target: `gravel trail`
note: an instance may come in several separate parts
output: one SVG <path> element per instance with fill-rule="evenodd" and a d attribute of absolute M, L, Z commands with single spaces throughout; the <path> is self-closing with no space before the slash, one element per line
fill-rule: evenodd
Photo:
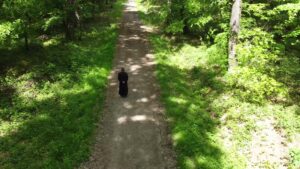
<path fill-rule="evenodd" d="M 129 0 L 125 6 L 123 17 L 121 22 L 118 42 L 115 57 L 113 69 L 110 76 L 109 81 L 104 108 L 96 135 L 96 140 L 89 161 L 81 165 L 79 169 L 176 169 L 175 154 L 172 149 L 172 145 L 168 127 L 165 118 L 163 105 L 160 102 L 160 90 L 154 74 L 155 68 L 155 63 L 147 37 L 149 29 L 139 21 L 135 0 Z M 129 85 L 129 94 L 127 98 L 121 98 L 118 94 L 118 87 L 117 74 L 121 67 L 124 67 L 129 76 L 128 87 Z"/>

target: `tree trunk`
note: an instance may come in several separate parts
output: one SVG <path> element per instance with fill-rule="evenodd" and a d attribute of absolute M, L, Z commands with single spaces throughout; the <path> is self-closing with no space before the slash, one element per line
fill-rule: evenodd
<path fill-rule="evenodd" d="M 24 46 L 26 51 L 29 51 L 29 47 L 28 36 L 28 32 L 26 27 L 25 29 L 27 30 L 24 30 Z"/>
<path fill-rule="evenodd" d="M 80 16 L 78 10 L 75 11 L 76 21 L 76 28 L 77 26 L 79 30 L 79 34 L 78 39 L 81 40 L 82 38 L 82 28 Z"/>
<path fill-rule="evenodd" d="M 26 51 L 29 51 L 29 32 L 28 34 L 29 30 L 29 26 L 31 22 L 31 19 L 28 13 L 26 11 L 25 15 L 26 17 L 24 19 L 23 32 L 24 42 L 24 46 Z"/>
<path fill-rule="evenodd" d="M 24 40 L 24 46 L 26 51 L 29 51 L 29 35 L 28 31 L 29 29 L 29 25 L 30 19 L 26 13 L 27 19 L 24 23 L 24 28 L 23 32 Z"/>
<path fill-rule="evenodd" d="M 75 6 L 76 0 L 68 0 L 67 3 L 67 7 L 66 20 L 64 24 L 65 24 L 65 36 L 67 40 L 74 40 L 75 38 L 75 30 L 77 23 L 76 9 Z"/>
<path fill-rule="evenodd" d="M 65 32 L 65 39 L 69 41 L 69 40 L 73 39 L 73 34 L 71 29 L 72 29 L 70 24 L 67 18 L 64 22 Z"/>
<path fill-rule="evenodd" d="M 230 30 L 229 47 L 228 62 L 229 64 L 228 71 L 231 72 L 235 69 L 238 65 L 236 54 L 236 46 L 238 42 L 238 37 L 240 30 L 240 25 L 242 6 L 242 0 L 234 0 L 234 2 L 232 8 L 230 24 Z"/>

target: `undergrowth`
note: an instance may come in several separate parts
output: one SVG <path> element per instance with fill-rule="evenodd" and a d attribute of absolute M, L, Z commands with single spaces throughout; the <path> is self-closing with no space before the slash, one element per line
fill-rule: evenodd
<path fill-rule="evenodd" d="M 92 23 L 88 23 L 82 35 L 82 41 L 63 43 L 62 38 L 58 36 L 43 42 L 43 46 L 32 47 L 33 50 L 27 53 L 20 49 L 1 50 L 1 65 L 6 65 L 1 68 L 0 85 L 0 168 L 7 169 L 38 169 L 42 168 L 57 169 L 70 169 L 79 165 L 82 161 L 87 159 L 89 155 L 89 145 L 91 144 L 92 134 L 102 108 L 102 104 L 108 75 L 111 69 L 117 36 L 117 22 L 122 10 L 122 2 L 118 1 L 111 10 L 101 14 L 106 16 L 106 24 L 97 20 Z"/>
<path fill-rule="evenodd" d="M 253 134 L 262 127 L 256 123 L 265 119 L 276 119 L 274 126 L 280 134 L 288 140 L 286 144 L 297 142 L 297 134 L 299 134 L 300 121 L 299 114 L 299 106 L 295 104 L 288 106 L 273 103 L 257 104 L 251 101 L 245 101 L 243 97 L 234 93 L 243 91 L 232 87 L 226 78 L 226 70 L 214 64 L 210 64 L 206 61 L 209 57 L 211 51 L 205 47 L 197 47 L 186 44 L 178 43 L 182 45 L 179 49 L 177 41 L 175 44 L 167 38 L 163 38 L 159 35 L 152 35 L 151 40 L 158 63 L 157 68 L 157 76 L 161 85 L 163 102 L 167 110 L 167 115 L 171 125 L 173 136 L 174 145 L 178 154 L 178 158 L 180 167 L 188 169 L 197 168 L 232 168 L 243 169 L 247 167 L 249 156 L 252 150 L 250 146 Z M 297 150 L 292 150 L 289 156 L 290 162 L 290 166 L 299 166 L 299 162 Z M 271 168 L 276 168 L 276 164 L 270 164 Z M 220 57 L 219 62 L 223 62 Z"/>
<path fill-rule="evenodd" d="M 299 99 L 292 84 L 299 87 L 299 83 L 291 78 L 283 80 L 279 77 L 273 76 L 257 69 L 253 65 L 243 67 L 237 70 L 235 74 L 227 74 L 227 33 L 222 33 L 217 36 L 214 44 L 207 45 L 201 42 L 194 43 L 195 39 L 183 36 L 168 36 L 161 31 L 152 34 L 150 38 L 154 53 L 158 63 L 156 72 L 162 91 L 162 100 L 166 108 L 169 121 L 171 126 L 174 146 L 177 153 L 180 169 L 196 169 L 203 168 L 212 169 L 229 168 L 242 169 L 251 167 L 270 168 L 277 168 L 284 165 L 292 169 L 299 169 L 299 149 L 298 144 L 300 132 Z M 266 128 L 259 123 L 270 119 L 277 135 L 286 139 L 279 147 L 288 150 L 287 154 L 281 155 L 288 160 L 287 164 L 282 164 L 281 161 L 270 162 L 266 160 L 261 161 L 257 164 L 251 164 L 251 151 L 257 151 L 250 145 L 255 141 L 253 136 Z M 140 16 L 145 23 L 157 27 L 160 31 L 165 18 L 164 7 L 155 6 L 148 1 L 139 1 Z M 266 136 L 259 135 L 260 139 L 264 140 Z M 262 148 L 257 145 L 256 149 Z M 297 66 L 293 65 L 295 71 Z"/>

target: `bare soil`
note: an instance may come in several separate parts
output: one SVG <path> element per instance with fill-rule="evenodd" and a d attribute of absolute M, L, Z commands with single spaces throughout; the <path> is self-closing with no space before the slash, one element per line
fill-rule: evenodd
<path fill-rule="evenodd" d="M 168 128 L 164 113 L 164 109 L 160 101 L 159 87 L 155 77 L 155 63 L 147 37 L 149 29 L 141 24 L 139 20 L 135 2 L 133 0 L 129 0 L 126 5 L 120 27 L 120 31 L 113 68 L 109 80 L 109 85 L 107 91 L 103 114 L 99 123 L 96 135 L 96 141 L 93 147 L 93 151 L 88 162 L 81 165 L 80 169 L 176 169 L 175 157 Z M 127 98 L 121 98 L 118 94 L 118 87 L 117 74 L 123 66 L 129 75 L 129 94 Z"/>

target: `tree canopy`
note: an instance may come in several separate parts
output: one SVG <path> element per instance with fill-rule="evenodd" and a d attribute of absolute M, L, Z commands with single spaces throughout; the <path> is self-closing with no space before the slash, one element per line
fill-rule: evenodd
<path fill-rule="evenodd" d="M 2 0 L 0 3 L 0 43 L 3 45 L 9 45 L 12 43 L 17 43 L 23 39 L 26 49 L 29 49 L 29 45 L 30 41 L 34 41 L 40 34 L 54 35 L 60 32 L 64 32 L 66 40 L 73 40 L 80 37 L 80 22 L 83 22 L 88 19 L 92 18 L 97 10 L 102 8 L 110 1 L 104 0 L 90 0 L 86 1 L 78 0 L 59 0 L 51 1 L 47 0 L 43 1 L 33 0 L 18 0 L 14 1 L 10 0 Z"/>

